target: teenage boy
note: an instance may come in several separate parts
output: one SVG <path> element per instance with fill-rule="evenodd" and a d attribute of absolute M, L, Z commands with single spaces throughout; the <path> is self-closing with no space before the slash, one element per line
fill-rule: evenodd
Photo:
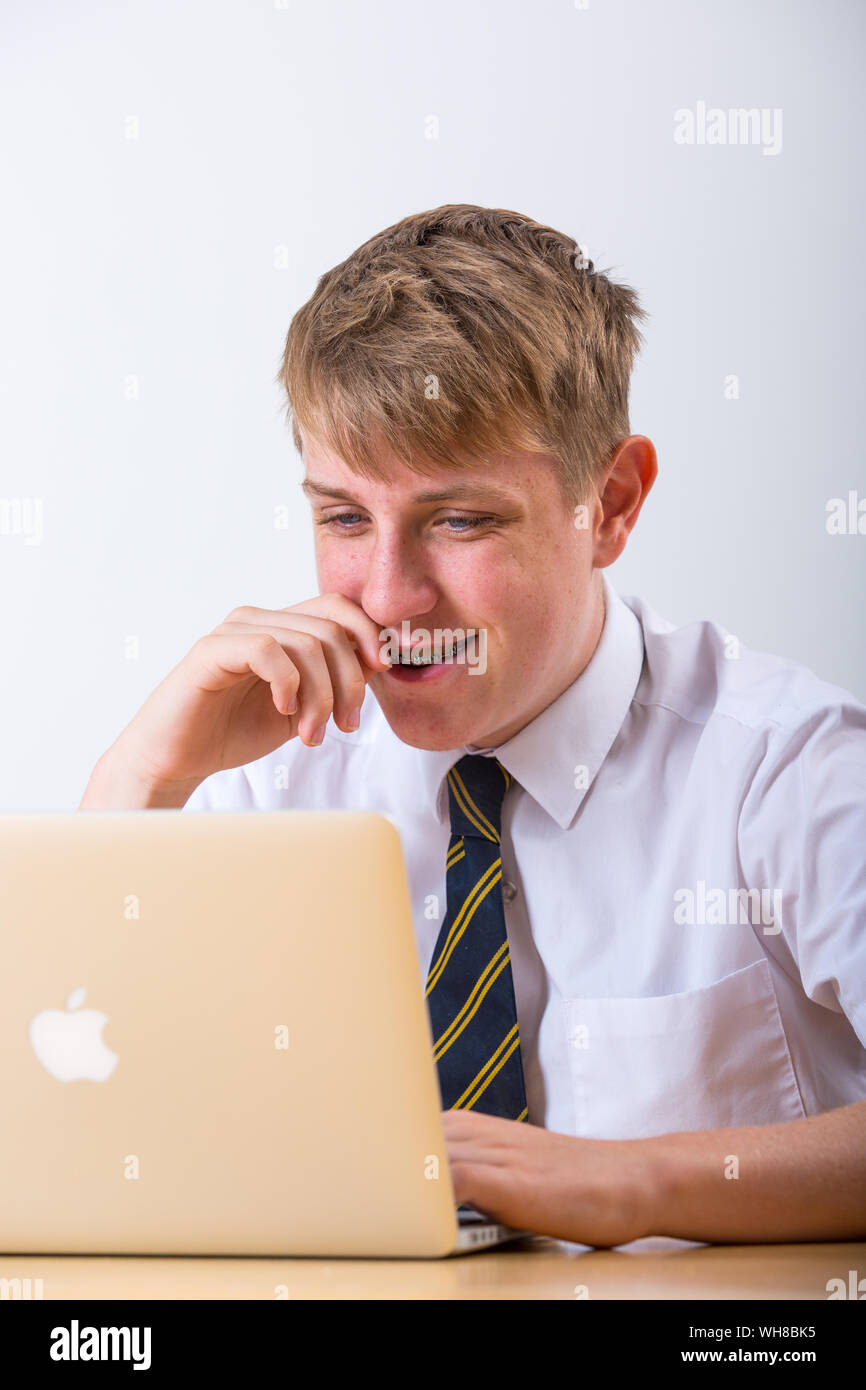
<path fill-rule="evenodd" d="M 633 291 L 598 272 L 573 239 L 511 211 L 450 204 L 390 226 L 325 275 L 289 329 L 280 371 L 315 527 L 319 596 L 280 610 L 241 606 L 191 648 L 96 765 L 81 807 L 340 808 L 387 811 L 401 827 L 456 1198 L 514 1226 L 592 1245 L 616 1245 L 651 1233 L 704 1241 L 798 1241 L 866 1236 L 866 708 L 799 665 L 744 648 L 711 621 L 675 628 L 640 599 L 619 597 L 604 572 L 622 552 L 658 470 L 652 441 L 629 432 L 628 387 L 643 312 Z"/>

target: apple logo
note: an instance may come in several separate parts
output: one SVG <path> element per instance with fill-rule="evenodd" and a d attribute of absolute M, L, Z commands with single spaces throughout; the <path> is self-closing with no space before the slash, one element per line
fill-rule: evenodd
<path fill-rule="evenodd" d="M 67 1012 L 59 1010 L 45 1010 L 34 1016 L 28 1028 L 31 1046 L 39 1062 L 52 1076 L 61 1081 L 81 1079 L 104 1081 L 112 1074 L 119 1057 L 108 1048 L 100 1034 L 109 1016 L 95 1010 L 79 1010 L 87 992 L 84 987 L 72 990 L 66 1001 Z"/>

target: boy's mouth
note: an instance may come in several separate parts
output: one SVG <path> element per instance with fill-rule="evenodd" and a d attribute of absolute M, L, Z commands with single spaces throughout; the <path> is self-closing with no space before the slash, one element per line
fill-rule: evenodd
<path fill-rule="evenodd" d="M 427 653 L 425 647 L 407 648 L 401 649 L 399 656 L 399 664 L 404 665 L 411 665 L 416 667 L 449 663 L 462 658 L 466 647 L 466 640 L 464 638 L 449 644 L 443 648 L 438 648 Z"/>
<path fill-rule="evenodd" d="M 466 665 L 465 640 L 461 640 L 444 647 L 439 647 L 429 652 L 424 646 L 413 649 L 404 648 L 399 651 L 385 677 L 400 683 L 412 684 L 442 680 L 457 679 L 460 669 Z"/>

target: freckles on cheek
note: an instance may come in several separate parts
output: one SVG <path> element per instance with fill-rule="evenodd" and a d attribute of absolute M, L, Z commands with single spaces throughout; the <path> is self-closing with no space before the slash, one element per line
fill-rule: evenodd
<path fill-rule="evenodd" d="M 541 576 L 520 575 L 513 582 L 500 582 L 495 594 L 495 605 L 486 610 L 499 616 L 502 631 L 515 660 L 520 668 L 537 670 L 549 662 L 558 644 L 562 643 L 563 621 L 561 610 L 561 585 L 543 583 Z"/>
<path fill-rule="evenodd" d="M 360 565 L 346 554 L 321 546 L 316 553 L 316 566 L 320 589 L 324 593 L 336 592 L 350 596 L 351 591 L 363 584 L 363 576 Z"/>
<path fill-rule="evenodd" d="M 473 583 L 468 583 L 461 595 L 465 600 L 470 600 L 477 611 L 509 628 L 519 627 L 524 622 L 537 621 L 538 596 L 531 577 L 520 573 L 510 574 L 491 566 L 490 571 L 482 577 L 475 574 Z"/>

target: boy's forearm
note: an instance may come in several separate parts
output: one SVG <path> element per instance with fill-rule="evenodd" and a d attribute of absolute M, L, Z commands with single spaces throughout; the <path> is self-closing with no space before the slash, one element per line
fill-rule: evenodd
<path fill-rule="evenodd" d="M 181 809 L 201 782 L 196 781 L 185 784 L 160 785 L 132 773 L 121 757 L 112 757 L 110 749 L 96 763 L 77 810 L 152 809 Z"/>
<path fill-rule="evenodd" d="M 654 1176 L 647 1233 L 714 1243 L 746 1243 L 857 1239 L 866 1237 L 866 1105 L 865 1101 L 797 1121 L 750 1127 L 674 1133 L 641 1141 Z"/>

